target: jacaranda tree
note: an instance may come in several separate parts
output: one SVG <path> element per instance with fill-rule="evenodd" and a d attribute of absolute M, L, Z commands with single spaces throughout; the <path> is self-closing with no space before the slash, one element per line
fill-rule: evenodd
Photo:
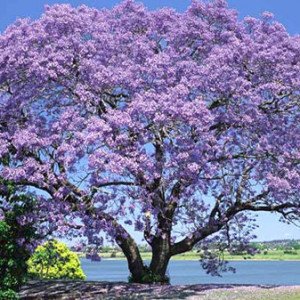
<path fill-rule="evenodd" d="M 0 37 L 0 155 L 8 163 L 0 168 L 1 178 L 11 181 L 25 192 L 34 193 L 40 204 L 40 210 L 48 213 L 48 224 L 59 231 L 71 234 L 76 230 L 93 244 L 100 244 L 104 234 L 120 246 L 127 258 L 132 281 L 140 282 L 147 271 L 157 281 L 164 281 L 169 260 L 174 255 L 190 250 L 199 243 L 206 249 L 210 243 L 231 251 L 246 249 L 253 225 L 250 212 L 265 211 L 276 212 L 289 222 L 299 221 L 300 155 L 300 37 L 288 35 L 283 25 L 275 21 L 270 13 L 264 13 L 260 19 L 248 17 L 239 21 L 236 12 L 227 8 L 226 0 L 194 1 L 184 14 L 166 8 L 150 12 L 143 5 L 127 0 L 112 9 L 92 9 L 85 6 L 74 8 L 69 5 L 48 6 L 39 20 L 22 19 L 8 27 Z M 137 244 L 127 230 L 131 227 L 143 233 L 144 238 L 151 247 L 153 254 L 149 267 L 144 266 Z M 208 272 L 214 273 L 216 260 L 207 250 L 208 260 L 204 258 L 203 263 Z"/>

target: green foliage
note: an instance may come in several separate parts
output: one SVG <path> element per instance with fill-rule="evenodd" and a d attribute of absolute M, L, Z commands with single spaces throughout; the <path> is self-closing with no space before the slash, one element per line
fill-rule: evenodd
<path fill-rule="evenodd" d="M 112 249 L 112 247 L 108 246 L 104 246 L 101 248 L 101 252 L 103 253 L 107 253 L 111 251 Z"/>
<path fill-rule="evenodd" d="M 24 216 L 27 212 L 32 211 L 34 204 L 34 200 L 22 195 L 15 195 L 10 198 L 12 207 L 4 213 L 4 219 L 0 223 L 0 291 L 1 289 L 0 299 L 15 299 L 14 292 L 12 291 L 17 291 L 26 280 L 27 274 L 27 266 L 26 262 L 30 256 L 30 246 L 32 246 L 37 237 L 36 234 L 36 230 L 32 222 L 27 222 L 21 225 L 18 221 L 20 217 Z"/>
<path fill-rule="evenodd" d="M 298 252 L 292 249 L 287 249 L 283 251 L 284 254 L 297 255 L 298 253 Z"/>
<path fill-rule="evenodd" d="M 144 244 L 143 245 L 139 245 L 139 249 L 141 253 L 144 253 L 151 252 L 151 248 L 149 248 L 149 246 Z"/>
<path fill-rule="evenodd" d="M 290 247 L 294 249 L 295 250 L 300 250 L 300 242 L 293 241 L 292 243 L 291 241 Z"/>
<path fill-rule="evenodd" d="M 51 240 L 38 247 L 33 255 L 28 262 L 29 269 L 29 273 L 30 277 L 37 279 L 78 279 L 82 280 L 86 278 L 81 267 L 80 261 L 76 253 L 72 252 L 68 248 L 64 243 L 55 240 Z"/>
<path fill-rule="evenodd" d="M 18 294 L 14 291 L 10 289 L 6 289 L 8 290 L 0 290 L 0 300 L 15 300 L 19 299 Z"/>
<path fill-rule="evenodd" d="M 114 252 L 111 252 L 110 257 L 112 258 L 116 258 L 117 254 L 116 251 L 112 251 Z"/>
<path fill-rule="evenodd" d="M 280 250 L 282 251 L 294 249 L 295 250 L 300 250 L 300 240 L 273 240 L 275 241 L 256 242 L 251 243 L 251 246 L 261 251 L 268 250 Z"/>
<path fill-rule="evenodd" d="M 163 284 L 169 284 L 170 280 L 171 279 L 167 276 L 166 275 L 162 277 L 161 275 L 153 273 L 148 266 L 144 266 L 144 269 L 139 283 L 148 284 L 158 283 Z M 129 283 L 131 283 L 135 282 L 131 275 L 128 278 Z"/>

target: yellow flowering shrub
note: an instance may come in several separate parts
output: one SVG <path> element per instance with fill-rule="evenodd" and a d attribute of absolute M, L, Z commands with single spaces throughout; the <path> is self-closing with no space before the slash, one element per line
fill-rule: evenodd
<path fill-rule="evenodd" d="M 56 240 L 51 240 L 42 245 L 38 246 L 34 253 L 28 262 L 29 272 L 29 276 L 36 279 L 78 279 L 83 280 L 85 279 L 85 275 L 81 267 L 81 264 L 77 254 L 68 249 L 68 247 L 63 243 Z"/>

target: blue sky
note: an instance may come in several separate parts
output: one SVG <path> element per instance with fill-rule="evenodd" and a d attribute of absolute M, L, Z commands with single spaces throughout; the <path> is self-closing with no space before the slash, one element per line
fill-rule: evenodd
<path fill-rule="evenodd" d="M 300 1 L 298 0 L 247 0 L 228 0 L 229 6 L 238 10 L 239 14 L 241 18 L 248 15 L 254 16 L 258 16 L 265 11 L 270 11 L 274 13 L 277 20 L 284 24 L 284 25 L 291 34 L 300 34 L 300 20 L 299 16 L 300 8 Z M 120 0 L 71 0 L 67 1 L 55 0 L 0 0 L 0 32 L 3 32 L 7 26 L 18 18 L 23 17 L 38 18 L 43 11 L 43 6 L 47 4 L 64 3 L 69 3 L 75 6 L 82 4 L 98 8 L 105 7 L 109 8 L 120 2 Z M 278 216 L 265 213 L 260 213 L 258 219 L 260 227 L 256 232 L 259 240 L 269 240 L 283 238 L 295 238 L 300 239 L 300 228 L 283 224 L 278 222 Z M 149 9 L 154 9 L 166 6 L 172 7 L 179 11 L 184 11 L 189 4 L 191 0 L 144 0 L 142 1 Z"/>
<path fill-rule="evenodd" d="M 291 34 L 299 33 L 300 23 L 299 13 L 300 9 L 300 0 L 247 0 L 228 0 L 229 6 L 238 10 L 241 17 L 248 15 L 257 16 L 264 11 L 269 11 L 273 12 L 278 20 L 284 24 Z M 5 27 L 19 17 L 28 17 L 37 18 L 42 12 L 45 4 L 64 3 L 68 2 L 75 6 L 82 4 L 99 8 L 102 7 L 111 7 L 121 1 L 119 0 L 50 0 L 0 0 L 0 31 L 4 31 Z M 166 6 L 173 7 L 178 10 L 183 12 L 190 3 L 190 0 L 141 0 L 145 5 L 151 9 Z"/>

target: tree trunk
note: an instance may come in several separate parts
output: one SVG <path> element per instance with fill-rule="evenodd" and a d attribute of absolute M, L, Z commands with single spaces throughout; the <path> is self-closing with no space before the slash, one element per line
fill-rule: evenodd
<path fill-rule="evenodd" d="M 131 274 L 131 281 L 137 283 L 142 283 L 142 277 L 144 270 L 144 265 L 137 245 L 131 237 L 125 238 L 120 237 L 116 239 L 118 245 L 119 245 L 127 259 L 128 265 L 129 270 Z"/>
<path fill-rule="evenodd" d="M 157 277 L 157 281 L 161 283 L 168 283 L 168 280 L 166 276 L 166 273 L 169 261 L 171 257 L 169 238 L 165 237 L 154 238 L 152 245 L 152 259 L 149 268 L 152 273 L 153 274 Z"/>
<path fill-rule="evenodd" d="M 120 246 L 127 260 L 129 270 L 131 274 L 131 278 L 130 281 L 136 283 L 143 283 L 147 284 L 152 283 L 159 283 L 164 284 L 168 283 L 168 279 L 166 276 L 167 267 L 171 256 L 170 249 L 170 245 L 168 240 L 160 237 L 155 240 L 152 245 L 152 259 L 149 267 L 145 266 L 142 259 L 138 248 L 136 244 L 132 238 L 128 238 L 127 240 L 117 240 L 118 245 Z"/>
<path fill-rule="evenodd" d="M 138 283 L 142 283 L 142 276 L 144 268 L 144 265 L 141 257 L 139 253 L 136 255 L 128 255 L 128 253 L 125 253 L 126 259 L 127 257 L 128 267 L 131 274 L 131 281 L 134 282 Z"/>

